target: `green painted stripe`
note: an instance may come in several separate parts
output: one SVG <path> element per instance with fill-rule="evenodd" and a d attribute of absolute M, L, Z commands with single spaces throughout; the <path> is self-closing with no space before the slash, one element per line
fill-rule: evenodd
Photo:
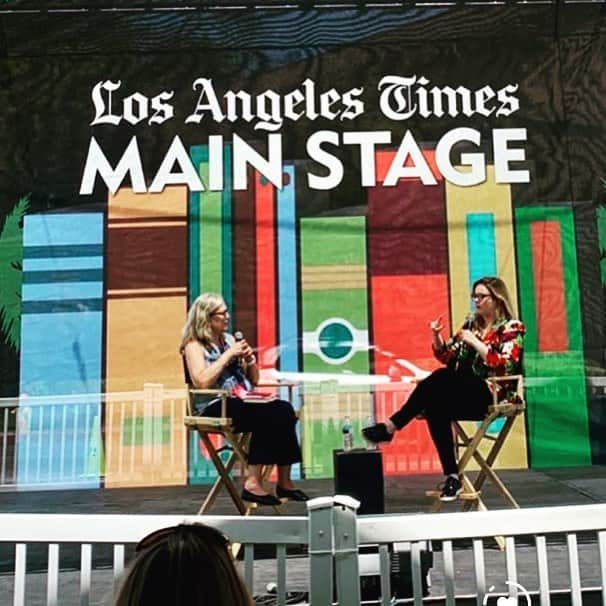
<path fill-rule="evenodd" d="M 365 217 L 335 217 L 337 218 L 302 219 L 300 225 L 300 236 L 301 256 L 304 266 L 341 265 L 366 265 L 366 224 Z M 356 330 L 368 330 L 368 319 L 367 290 L 359 288 L 326 290 L 303 290 L 301 294 L 301 309 L 303 332 L 315 331 L 322 322 L 332 317 L 341 318 L 349 322 Z M 346 370 L 367 375 L 370 368 L 368 350 L 356 352 L 350 360 L 338 365 L 328 364 L 314 354 L 306 352 L 303 356 L 303 371 L 308 372 L 339 372 Z"/>
<path fill-rule="evenodd" d="M 356 216 L 352 217 L 302 218 L 300 222 L 301 228 L 301 264 L 305 266 L 330 265 L 366 265 L 366 252 L 365 217 Z"/>
<path fill-rule="evenodd" d="M 161 445 L 170 443 L 171 433 L 171 420 L 170 416 L 155 416 L 147 415 L 144 417 L 128 417 L 124 419 L 122 429 L 122 442 L 124 446 Z"/>
<path fill-rule="evenodd" d="M 228 308 L 232 309 L 233 293 L 233 257 L 232 234 L 232 200 L 233 196 L 232 191 L 232 162 L 231 145 L 224 145 L 223 154 L 224 182 L 222 194 L 222 267 L 223 271 L 222 276 L 222 292 Z"/>
<path fill-rule="evenodd" d="M 223 251 L 222 242 L 222 193 L 215 191 L 205 191 L 200 193 L 200 227 L 199 231 L 200 245 L 199 265 L 200 285 L 201 292 L 214 292 L 221 293 L 223 287 L 222 270 Z M 202 152 L 199 167 L 199 173 L 203 184 L 207 187 L 209 174 L 208 160 L 209 156 L 208 146 L 201 146 Z"/>
<path fill-rule="evenodd" d="M 606 287 L 606 206 L 602 206 L 597 208 L 596 216 L 597 228 L 599 242 L 601 275 L 601 282 L 603 287 Z"/>
<path fill-rule="evenodd" d="M 189 250 L 189 298 L 191 303 L 200 293 L 200 281 L 199 266 L 200 244 L 199 238 L 200 228 L 200 192 L 190 192 L 189 199 L 189 221 L 188 228 Z M 202 154 L 202 146 L 195 146 L 190 148 L 190 156 L 194 166 L 199 166 Z"/>
<path fill-rule="evenodd" d="M 524 368 L 528 383 L 526 391 L 528 429 L 531 463 L 533 467 L 591 465 L 591 448 L 590 444 L 579 288 L 577 270 L 576 242 L 572 209 L 568 207 L 533 207 L 515 209 L 516 241 L 519 275 L 519 294 L 522 317 L 527 329 L 525 341 Z M 532 269 L 531 224 L 536 221 L 558 221 L 560 226 L 562 254 L 564 269 L 564 285 L 569 335 L 570 351 L 561 353 L 538 353 L 536 314 L 536 293 Z"/>
<path fill-rule="evenodd" d="M 521 208 L 515 210 L 515 222 L 519 295 L 519 301 L 521 316 L 526 328 L 526 334 L 524 340 L 525 351 L 538 351 L 537 317 L 535 284 L 532 255 L 530 224 L 533 219 L 532 214 L 527 212 L 532 209 Z"/>

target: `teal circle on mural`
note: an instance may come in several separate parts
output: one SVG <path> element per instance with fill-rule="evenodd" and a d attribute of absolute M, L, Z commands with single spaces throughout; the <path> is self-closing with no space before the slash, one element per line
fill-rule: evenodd
<path fill-rule="evenodd" d="M 339 360 L 349 355 L 353 348 L 353 334 L 350 328 L 342 323 L 336 321 L 328 324 L 323 327 L 319 335 L 319 346 L 322 353 L 328 358 L 335 360 Z"/>

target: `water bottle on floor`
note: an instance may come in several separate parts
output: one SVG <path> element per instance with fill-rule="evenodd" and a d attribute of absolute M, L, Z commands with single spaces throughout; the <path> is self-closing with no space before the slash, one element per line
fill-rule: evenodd
<path fill-rule="evenodd" d="M 342 428 L 343 450 L 346 451 L 351 451 L 353 448 L 353 426 L 351 420 L 349 416 L 346 416 Z"/>

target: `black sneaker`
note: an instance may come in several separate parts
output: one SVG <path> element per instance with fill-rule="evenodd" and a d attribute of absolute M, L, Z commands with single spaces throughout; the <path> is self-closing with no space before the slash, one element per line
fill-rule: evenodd
<path fill-rule="evenodd" d="M 454 501 L 462 491 L 462 485 L 460 480 L 456 477 L 448 476 L 444 482 L 440 496 L 440 501 L 447 502 Z"/>
<path fill-rule="evenodd" d="M 393 438 L 393 433 L 388 433 L 385 423 L 379 423 L 362 429 L 362 433 L 365 438 L 370 442 L 374 443 L 387 442 L 391 442 Z"/>

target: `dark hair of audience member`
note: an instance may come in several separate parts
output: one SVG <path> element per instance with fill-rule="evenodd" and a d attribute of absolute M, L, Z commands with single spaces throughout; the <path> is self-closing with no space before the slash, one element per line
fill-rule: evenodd
<path fill-rule="evenodd" d="M 137 547 L 137 554 L 126 574 L 115 602 L 115 606 L 151 606 L 155 604 L 170 606 L 253 606 L 253 602 L 233 563 L 227 539 L 216 529 L 200 524 L 182 524 L 177 526 L 159 530 L 145 537 Z"/>

